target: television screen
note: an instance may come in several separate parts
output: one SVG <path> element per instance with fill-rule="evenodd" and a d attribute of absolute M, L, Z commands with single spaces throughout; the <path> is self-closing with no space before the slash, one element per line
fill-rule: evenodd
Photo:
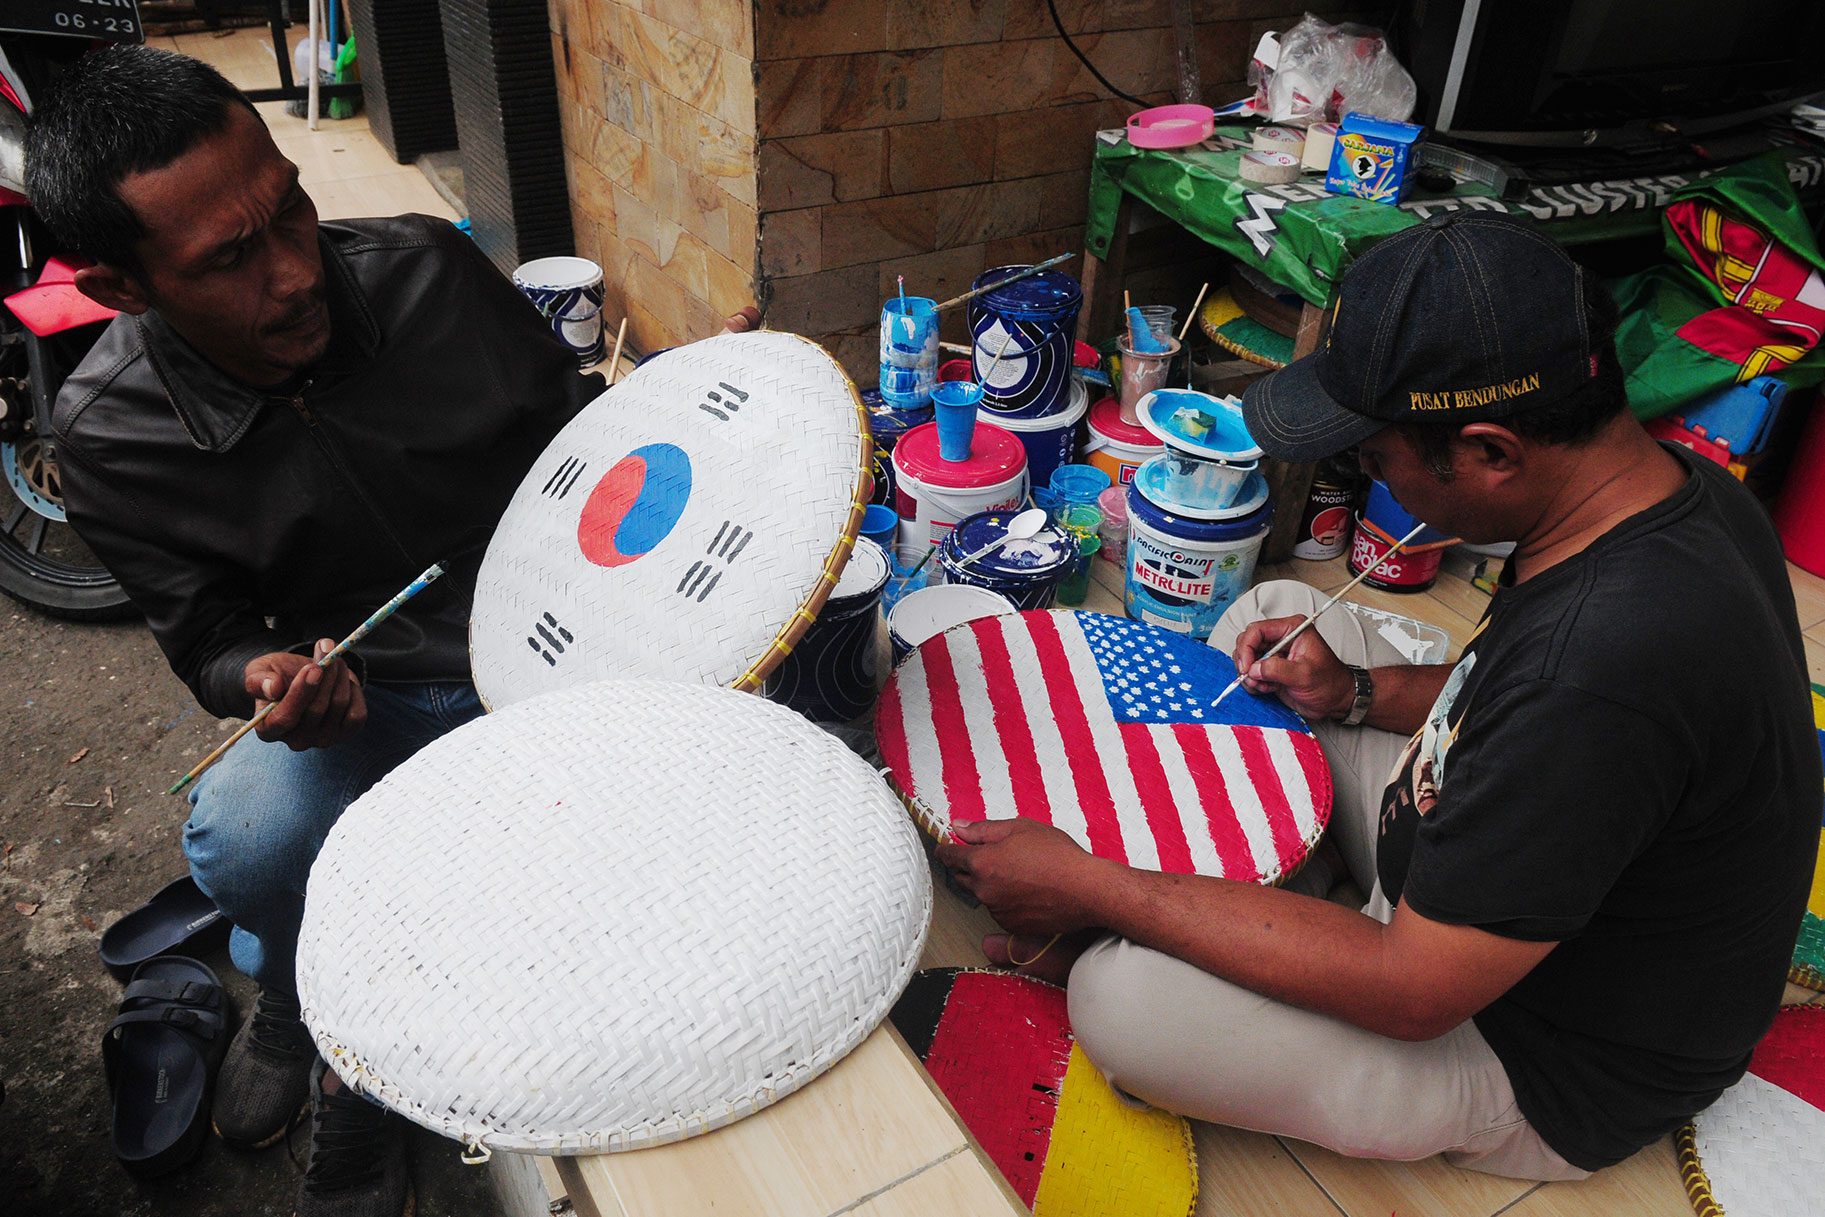
<path fill-rule="evenodd" d="M 1420 120 L 1462 138 L 1521 144 L 1645 144 L 1714 130 L 1784 108 L 1825 88 L 1825 3 L 1820 0 L 1414 0 L 1397 26 L 1399 46 L 1421 89 Z"/>

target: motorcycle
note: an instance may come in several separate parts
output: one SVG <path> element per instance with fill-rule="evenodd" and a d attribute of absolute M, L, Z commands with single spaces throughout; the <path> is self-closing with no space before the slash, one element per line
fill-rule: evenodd
<path fill-rule="evenodd" d="M 62 500 L 51 414 L 59 390 L 114 314 L 79 295 L 71 280 L 83 262 L 59 254 L 49 232 L 33 211 L 24 186 L 24 138 L 33 103 L 61 65 L 97 41 L 140 42 L 143 38 L 133 0 L 91 0 L 80 5 L 47 5 L 38 26 L 0 35 L 0 467 L 0 592 L 54 617 L 90 621 L 128 617 L 136 612 L 123 590 L 69 525 Z M 36 14 L 21 19 L 29 26 Z"/>

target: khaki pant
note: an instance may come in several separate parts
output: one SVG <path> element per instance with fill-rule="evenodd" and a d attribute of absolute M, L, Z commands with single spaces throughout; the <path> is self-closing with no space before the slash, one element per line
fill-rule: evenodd
<path fill-rule="evenodd" d="M 1154 950 L 1109 935 L 1092 946 L 1077 962 L 1069 980 L 1069 1009 L 1075 1033 L 1091 1057 L 1119 1090 L 1149 1104 L 1202 1120 L 1305 1140 L 1349 1156 L 1410 1161 L 1441 1153 L 1456 1166 L 1524 1179 L 1563 1180 L 1587 1176 L 1551 1150 L 1521 1115 L 1504 1069 L 1471 1021 L 1428 1043 L 1409 1043 L 1384 1037 L 1332 1018 L 1279 1003 Z M 1362 912 L 1385 922 L 1393 915 L 1375 877 L 1375 824 L 1386 779 L 1407 739 L 1386 732 L 1327 723 L 1313 724 L 1333 773 L 1334 802 L 1329 831 L 1356 882 L 1371 896 Z M 1325 599 L 1305 584 L 1283 581 L 1258 586 L 1233 605 L 1216 628 L 1211 643 L 1228 654 L 1242 626 L 1257 619 L 1310 613 Z M 1340 607 L 1314 627 L 1345 662 L 1374 668 L 1406 662 L 1393 647 Z"/>

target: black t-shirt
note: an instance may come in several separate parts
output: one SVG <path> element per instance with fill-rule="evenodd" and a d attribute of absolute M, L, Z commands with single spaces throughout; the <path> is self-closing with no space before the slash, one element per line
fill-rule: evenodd
<path fill-rule="evenodd" d="M 1585 551 L 1521 584 L 1502 587 L 1388 786 L 1380 822 L 1378 871 L 1386 896 L 1435 921 L 1475 926 L 1506 937 L 1559 943 L 1526 977 L 1474 1019 L 1507 1071 L 1522 1112 L 1560 1156 L 1586 1170 L 1611 1165 L 1683 1123 L 1738 1079 L 1776 1011 L 1811 877 L 1821 811 L 1821 763 L 1792 591 L 1777 539 L 1760 505 L 1720 467 L 1682 457 L 1692 475 L 1669 499 L 1619 524 Z"/>

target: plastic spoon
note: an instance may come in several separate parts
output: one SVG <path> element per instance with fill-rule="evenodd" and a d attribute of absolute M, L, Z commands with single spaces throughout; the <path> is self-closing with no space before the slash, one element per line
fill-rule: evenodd
<path fill-rule="evenodd" d="M 965 568 L 1000 548 L 1009 541 L 1029 539 L 1038 533 L 1047 523 L 1047 512 L 1036 507 L 1019 513 L 1010 520 L 1004 535 L 958 562 L 958 569 Z"/>

